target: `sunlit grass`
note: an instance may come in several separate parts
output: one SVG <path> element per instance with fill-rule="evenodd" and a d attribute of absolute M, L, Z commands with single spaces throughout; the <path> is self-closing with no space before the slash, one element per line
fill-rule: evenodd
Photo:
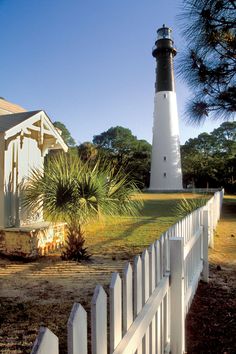
<path fill-rule="evenodd" d="M 142 251 L 146 247 L 150 245 L 154 241 L 159 238 L 161 234 L 167 230 L 172 225 L 177 222 L 178 218 L 175 209 L 182 198 L 189 199 L 201 198 L 203 195 L 195 194 L 159 194 L 143 193 L 141 196 L 144 202 L 144 206 L 141 212 L 141 215 L 137 217 L 117 217 L 98 223 L 91 223 L 86 226 L 86 244 L 92 254 L 111 255 L 115 255 L 121 253 L 135 254 Z"/>

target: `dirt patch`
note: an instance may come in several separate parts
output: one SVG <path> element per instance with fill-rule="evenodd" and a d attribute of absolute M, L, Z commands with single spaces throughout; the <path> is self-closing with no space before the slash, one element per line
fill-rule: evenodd
<path fill-rule="evenodd" d="M 90 304 L 96 284 L 101 284 L 108 292 L 108 286 L 112 272 L 119 271 L 123 268 L 125 261 L 117 256 L 114 262 L 111 257 L 107 258 L 103 257 L 93 257 L 93 261 L 79 264 L 75 262 L 62 262 L 59 256 L 43 258 L 35 262 L 30 263 L 14 262 L 4 259 L 0 259 L 0 290 L 1 294 L 0 305 L 0 354 L 26 354 L 31 352 L 32 346 L 37 336 L 38 332 L 40 326 L 45 326 L 49 328 L 60 338 L 60 354 L 67 353 L 66 342 L 66 329 L 68 318 L 74 302 L 79 302 L 84 306 L 87 311 L 90 311 Z"/>
<path fill-rule="evenodd" d="M 198 353 L 231 354 L 236 353 L 236 346 L 235 342 L 236 332 L 236 286 L 235 275 L 236 269 L 225 267 L 218 271 L 215 265 L 210 267 L 210 279 L 209 284 L 200 283 L 189 313 L 187 316 L 187 354 L 193 353 L 200 354 Z"/>

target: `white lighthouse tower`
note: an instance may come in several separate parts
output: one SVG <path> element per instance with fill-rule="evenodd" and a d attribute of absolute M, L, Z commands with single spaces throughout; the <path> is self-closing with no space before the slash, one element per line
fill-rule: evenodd
<path fill-rule="evenodd" d="M 182 190 L 182 176 L 180 152 L 179 129 L 177 105 L 174 79 L 173 58 L 176 54 L 176 50 L 173 45 L 173 41 L 171 38 L 171 29 L 164 26 L 157 30 L 157 40 L 151 55 L 157 60 L 154 108 L 154 117 L 153 132 L 152 153 L 151 168 L 150 185 L 149 189 L 153 191 L 178 190 Z"/>

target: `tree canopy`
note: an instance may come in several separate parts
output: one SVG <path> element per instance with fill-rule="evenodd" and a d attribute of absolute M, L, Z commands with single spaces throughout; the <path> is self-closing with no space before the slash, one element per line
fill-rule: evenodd
<path fill-rule="evenodd" d="M 73 147 L 77 144 L 71 135 L 71 134 L 64 124 L 58 121 L 55 121 L 53 124 L 54 126 L 60 130 L 61 130 L 62 134 L 61 134 L 63 139 L 68 146 L 71 147 Z"/>
<path fill-rule="evenodd" d="M 137 137 L 133 135 L 130 129 L 122 127 L 123 126 L 115 126 L 117 127 L 112 127 L 98 135 L 93 136 L 93 143 L 99 147 L 100 148 L 102 148 L 107 151 L 113 153 L 122 158 L 123 156 L 128 154 L 132 149 L 137 140 Z"/>
<path fill-rule="evenodd" d="M 236 109 L 236 58 L 235 54 L 236 46 L 236 32 L 235 28 L 236 14 L 236 4 L 234 0 L 183 0 L 184 9 L 180 17 L 183 25 L 183 34 L 187 41 L 187 49 L 183 56 L 179 66 L 179 71 L 182 76 L 194 91 L 194 97 L 189 102 L 187 106 L 187 117 L 191 122 L 198 123 L 205 119 L 211 112 L 213 117 L 219 117 L 223 119 L 227 119 L 235 113 Z"/>
<path fill-rule="evenodd" d="M 181 148 L 181 153 L 184 182 L 185 185 L 191 184 L 192 186 L 199 187 L 218 187 L 223 186 L 228 190 L 232 192 L 236 191 L 236 122 L 223 122 L 219 128 L 213 130 L 210 134 L 206 133 L 200 134 L 197 138 L 189 139 Z"/>
<path fill-rule="evenodd" d="M 141 140 L 137 139 L 137 137 L 133 135 L 130 129 L 119 126 L 115 126 L 117 127 L 112 127 L 106 131 L 94 136 L 93 143 L 96 145 L 99 152 L 99 157 L 103 153 L 107 159 L 108 157 L 118 169 L 122 167 L 125 171 L 127 173 L 138 182 L 140 187 L 149 186 L 149 177 L 151 158 L 151 145 L 145 140 Z"/>

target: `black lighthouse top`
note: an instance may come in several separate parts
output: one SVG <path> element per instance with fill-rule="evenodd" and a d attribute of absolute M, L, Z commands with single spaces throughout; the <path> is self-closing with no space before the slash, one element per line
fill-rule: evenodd
<path fill-rule="evenodd" d="M 153 49 L 152 53 L 153 57 L 155 57 L 157 62 L 156 75 L 155 92 L 165 91 L 175 91 L 174 78 L 173 62 L 173 58 L 177 52 L 173 45 L 173 41 L 171 35 L 172 30 L 164 25 L 157 30 L 157 39 L 155 43 L 155 47 Z"/>

